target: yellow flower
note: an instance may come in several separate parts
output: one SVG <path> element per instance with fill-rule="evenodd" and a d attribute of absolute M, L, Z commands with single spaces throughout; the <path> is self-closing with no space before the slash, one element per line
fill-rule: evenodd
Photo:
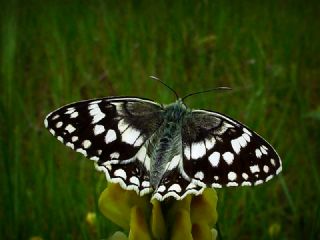
<path fill-rule="evenodd" d="M 94 226 L 96 223 L 96 213 L 92 212 L 88 212 L 86 216 L 86 221 L 90 226 Z"/>
<path fill-rule="evenodd" d="M 124 190 L 117 184 L 109 183 L 108 187 L 103 191 L 99 199 L 99 207 L 104 216 L 123 228 L 127 232 L 129 232 L 128 239 L 132 240 L 167 239 L 177 240 L 181 239 L 186 240 L 200 239 L 207 240 L 216 239 L 216 232 L 213 228 L 217 220 L 217 213 L 216 209 L 217 199 L 217 195 L 214 189 L 207 189 L 199 196 L 189 195 L 182 200 L 170 199 L 166 201 L 160 202 L 154 199 L 150 201 L 152 195 L 139 196 L 133 191 Z M 110 239 L 117 239 L 113 237 Z"/>

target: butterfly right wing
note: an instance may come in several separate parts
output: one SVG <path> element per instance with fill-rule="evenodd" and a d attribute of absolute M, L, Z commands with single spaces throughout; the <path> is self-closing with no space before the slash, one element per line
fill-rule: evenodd
<path fill-rule="evenodd" d="M 150 100 L 132 97 L 112 97 L 83 101 L 67 105 L 49 114 L 44 121 L 45 125 L 56 138 L 67 146 L 96 162 L 97 169 L 105 172 L 108 181 L 120 183 L 123 188 L 137 191 L 141 195 L 151 191 L 149 180 L 149 172 L 150 159 L 147 152 L 148 139 L 161 125 L 163 121 L 163 110 L 162 106 Z"/>
<path fill-rule="evenodd" d="M 260 184 L 268 181 L 276 175 L 280 173 L 282 169 L 281 159 L 271 145 L 256 133 L 241 123 L 217 112 L 202 110 L 194 110 L 189 117 L 185 118 L 182 129 L 183 154 L 184 158 L 183 163 L 183 169 L 193 182 L 200 186 L 219 188 L 223 186 L 251 186 Z"/>

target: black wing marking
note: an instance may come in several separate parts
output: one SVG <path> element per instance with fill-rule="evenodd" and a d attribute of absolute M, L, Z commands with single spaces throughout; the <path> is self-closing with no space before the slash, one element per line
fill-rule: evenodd
<path fill-rule="evenodd" d="M 166 171 L 159 184 L 158 188 L 154 192 L 152 198 L 162 201 L 167 198 L 172 197 L 178 200 L 182 199 L 189 194 L 193 194 L 197 195 L 201 194 L 205 187 L 194 184 L 188 176 L 187 176 L 182 168 L 182 157 L 180 153 L 171 159 L 167 166 Z"/>
<path fill-rule="evenodd" d="M 130 162 L 123 162 L 112 164 L 108 162 L 100 163 L 101 164 L 96 164 L 96 168 L 100 171 L 104 172 L 108 181 L 115 183 L 119 183 L 121 187 L 127 190 L 134 190 L 138 195 L 142 196 L 149 193 L 153 191 L 150 185 L 149 171 L 142 160 L 137 158 Z M 138 154 L 138 156 L 147 157 L 147 155 Z"/>
<path fill-rule="evenodd" d="M 104 171 L 111 182 L 119 182 L 125 188 L 131 188 L 143 194 L 148 191 L 148 187 L 146 183 L 142 183 L 142 179 L 149 179 L 148 168 L 150 164 L 150 159 L 147 154 L 146 149 L 146 143 L 150 136 L 161 126 L 163 119 L 163 108 L 158 104 L 146 99 L 131 97 L 113 97 L 83 101 L 67 105 L 49 114 L 44 121 L 46 128 L 60 141 L 74 150 L 81 153 L 88 158 L 97 162 L 98 168 Z M 134 187 L 137 182 L 130 176 L 134 171 L 140 174 L 139 180 L 141 184 L 138 188 Z M 124 171 L 128 177 L 121 182 L 121 176 L 116 175 Z"/>
<path fill-rule="evenodd" d="M 183 168 L 185 172 L 192 180 L 195 184 L 205 187 L 213 187 L 218 188 L 224 186 L 248 186 L 260 184 L 269 180 L 281 172 L 282 167 L 280 158 L 271 145 L 258 135 L 239 122 L 221 114 L 214 112 L 202 110 L 194 110 L 189 116 L 184 119 L 182 130 L 183 154 Z"/>

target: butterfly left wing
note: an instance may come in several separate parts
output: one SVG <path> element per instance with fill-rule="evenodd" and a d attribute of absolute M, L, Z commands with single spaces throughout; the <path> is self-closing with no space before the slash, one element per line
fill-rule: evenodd
<path fill-rule="evenodd" d="M 147 140 L 159 127 L 162 123 L 163 119 L 162 113 L 163 109 L 162 106 L 150 100 L 132 97 L 113 97 L 83 101 L 67 105 L 49 114 L 43 123 L 56 138 L 67 146 L 80 153 L 86 157 L 97 162 L 97 168 L 105 172 L 107 179 L 111 182 L 118 182 L 123 188 L 136 190 L 141 195 L 150 191 L 149 176 L 148 168 L 150 164 L 150 159 L 147 152 Z"/>
<path fill-rule="evenodd" d="M 221 114 L 214 112 L 202 110 L 194 110 L 191 114 L 184 119 L 182 130 L 183 160 L 183 169 L 192 182 L 199 186 L 219 188 L 223 186 L 246 186 L 257 185 L 268 181 L 276 175 L 279 174 L 282 169 L 281 161 L 278 155 L 271 145 L 258 135 L 239 122 Z"/>

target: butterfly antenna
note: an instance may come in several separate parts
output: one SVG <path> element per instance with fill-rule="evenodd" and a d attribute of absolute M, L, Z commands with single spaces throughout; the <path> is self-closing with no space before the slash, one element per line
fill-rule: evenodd
<path fill-rule="evenodd" d="M 177 99 L 179 99 L 179 97 L 176 91 L 165 83 L 158 78 L 154 76 L 150 76 L 150 78 L 151 78 L 158 81 L 164 85 L 174 93 Z"/>
<path fill-rule="evenodd" d="M 194 95 L 205 93 L 219 90 L 232 90 L 232 88 L 226 87 L 217 87 L 219 88 L 215 88 L 203 91 L 192 93 L 187 95 L 182 98 L 182 101 L 187 98 Z"/>

